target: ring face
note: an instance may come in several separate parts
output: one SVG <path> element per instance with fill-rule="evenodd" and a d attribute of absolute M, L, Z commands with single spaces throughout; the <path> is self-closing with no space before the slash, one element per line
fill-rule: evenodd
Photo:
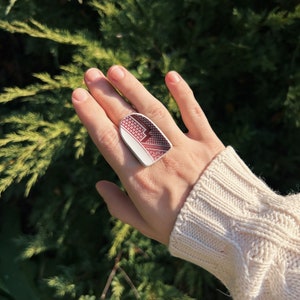
<path fill-rule="evenodd" d="M 120 130 L 120 134 L 123 140 L 128 147 L 141 163 L 146 166 L 150 166 L 151 165 L 165 155 L 167 151 L 171 149 L 172 145 L 165 135 L 162 132 L 150 119 L 143 115 L 139 113 L 132 113 L 121 120 L 119 130 Z"/>

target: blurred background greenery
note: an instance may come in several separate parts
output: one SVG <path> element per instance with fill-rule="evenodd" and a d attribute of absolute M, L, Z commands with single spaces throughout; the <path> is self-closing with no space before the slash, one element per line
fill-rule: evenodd
<path fill-rule="evenodd" d="M 272 188 L 283 194 L 300 191 L 300 68 L 300 6 L 297 1 L 273 0 L 269 1 L 173 0 L 101 0 L 2 0 L 0 4 L 0 269 L 0 299 L 82 299 L 228 299 L 226 288 L 205 271 L 186 262 L 170 257 L 166 248 L 142 236 L 130 227 L 110 217 L 105 206 L 94 189 L 95 181 L 105 178 L 118 183 L 118 179 L 97 151 L 76 116 L 70 102 L 72 89 L 83 85 L 83 73 L 87 68 L 97 66 L 105 72 L 111 64 L 122 64 L 134 73 L 156 97 L 166 105 L 180 126 L 184 129 L 177 107 L 164 86 L 164 74 L 174 68 L 187 80 L 208 117 L 213 127 L 225 144 L 232 144 L 257 175 L 263 177 Z"/>

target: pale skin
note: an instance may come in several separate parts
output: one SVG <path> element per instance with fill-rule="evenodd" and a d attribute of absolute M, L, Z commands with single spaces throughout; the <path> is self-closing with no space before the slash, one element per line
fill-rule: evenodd
<path fill-rule="evenodd" d="M 99 69 L 91 68 L 85 73 L 84 80 L 89 91 L 79 88 L 73 91 L 72 100 L 75 109 L 79 117 L 98 149 L 119 177 L 126 192 L 121 189 L 114 183 L 102 180 L 96 184 L 97 190 L 106 203 L 111 215 L 133 226 L 145 235 L 168 246 L 170 235 L 179 212 L 193 186 L 214 157 L 225 148 L 210 126 L 191 89 L 181 76 L 176 71 L 171 71 L 165 75 L 165 82 L 170 92 L 175 99 L 188 132 L 184 133 L 180 130 L 163 104 L 149 93 L 139 81 L 127 70 L 122 66 L 112 66 L 108 71 L 106 77 Z M 142 166 L 123 142 L 119 134 L 118 127 L 120 120 L 132 112 L 142 113 L 152 120 L 163 132 L 173 144 L 173 148 L 157 162 L 149 167 Z"/>

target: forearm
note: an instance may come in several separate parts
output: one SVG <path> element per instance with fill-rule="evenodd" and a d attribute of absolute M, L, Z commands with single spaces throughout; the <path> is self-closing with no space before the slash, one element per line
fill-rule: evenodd
<path fill-rule="evenodd" d="M 300 211 L 296 202 L 299 196 L 287 198 L 278 195 L 271 190 L 249 170 L 232 148 L 228 148 L 218 155 L 202 175 L 190 194 L 178 217 L 170 239 L 170 250 L 171 254 L 192 262 L 206 269 L 222 281 L 227 287 L 235 299 L 294 299 L 300 292 Z"/>

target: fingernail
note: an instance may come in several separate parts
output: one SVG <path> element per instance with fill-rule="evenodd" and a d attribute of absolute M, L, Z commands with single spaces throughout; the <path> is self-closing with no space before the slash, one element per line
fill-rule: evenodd
<path fill-rule="evenodd" d="M 180 75 L 175 71 L 171 71 L 169 74 L 169 81 L 172 83 L 178 83 L 181 79 Z"/>
<path fill-rule="evenodd" d="M 103 73 L 99 70 L 95 68 L 92 68 L 88 70 L 85 74 L 85 81 L 88 83 L 90 83 L 99 79 L 103 77 Z"/>
<path fill-rule="evenodd" d="M 110 77 L 115 80 L 120 80 L 124 78 L 125 77 L 125 73 L 123 69 L 121 68 L 123 67 L 118 66 L 114 66 L 110 68 L 109 73 Z"/>
<path fill-rule="evenodd" d="M 77 88 L 79 89 L 74 90 L 72 94 L 72 99 L 73 101 L 82 102 L 86 100 L 87 100 L 88 96 L 89 95 L 87 91 L 81 88 Z"/>

